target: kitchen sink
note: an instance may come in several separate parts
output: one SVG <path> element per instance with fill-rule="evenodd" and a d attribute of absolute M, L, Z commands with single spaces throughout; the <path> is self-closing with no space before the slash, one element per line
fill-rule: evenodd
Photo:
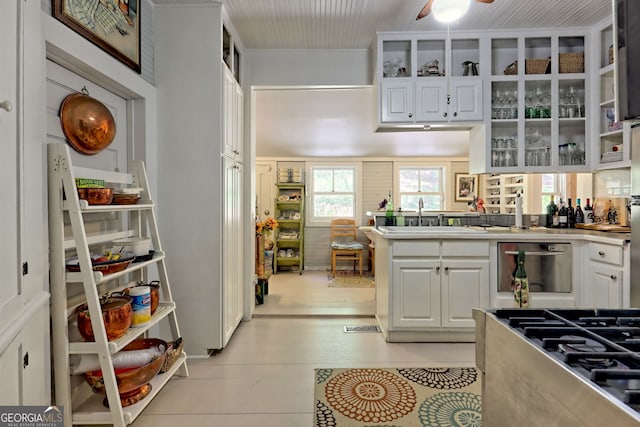
<path fill-rule="evenodd" d="M 423 234 L 442 233 L 453 234 L 472 234 L 487 233 L 487 230 L 480 228 L 475 228 L 460 226 L 381 226 L 377 228 L 384 233 Z"/>

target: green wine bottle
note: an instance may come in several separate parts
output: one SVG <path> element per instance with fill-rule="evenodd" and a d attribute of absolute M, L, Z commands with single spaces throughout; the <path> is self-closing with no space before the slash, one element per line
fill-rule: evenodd
<path fill-rule="evenodd" d="M 518 264 L 515 276 L 514 288 L 513 289 L 515 301 L 517 306 L 521 308 L 528 307 L 529 303 L 529 288 L 527 275 L 524 264 L 525 262 L 525 255 L 524 251 L 519 251 L 517 258 L 517 264 Z"/>
<path fill-rule="evenodd" d="M 385 225 L 390 226 L 391 226 L 395 225 L 394 206 L 393 208 L 392 196 L 390 191 L 387 201 L 385 216 Z"/>

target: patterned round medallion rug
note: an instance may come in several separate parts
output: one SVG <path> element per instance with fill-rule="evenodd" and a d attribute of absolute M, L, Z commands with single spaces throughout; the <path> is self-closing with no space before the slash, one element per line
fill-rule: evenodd
<path fill-rule="evenodd" d="M 475 368 L 359 368 L 357 369 L 316 369 L 314 426 L 319 427 L 481 427 L 481 395 L 480 372 Z"/>

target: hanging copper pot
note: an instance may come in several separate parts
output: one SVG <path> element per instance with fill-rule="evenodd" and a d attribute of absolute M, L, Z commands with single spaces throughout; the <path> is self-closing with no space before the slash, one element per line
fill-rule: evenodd
<path fill-rule="evenodd" d="M 66 96 L 60 107 L 60 117 L 62 130 L 70 145 L 77 151 L 83 154 L 97 154 L 109 146 L 115 137 L 116 129 L 114 117 L 106 106 L 99 101 L 89 96 L 87 91 L 83 89 L 83 93 L 76 93 Z"/>

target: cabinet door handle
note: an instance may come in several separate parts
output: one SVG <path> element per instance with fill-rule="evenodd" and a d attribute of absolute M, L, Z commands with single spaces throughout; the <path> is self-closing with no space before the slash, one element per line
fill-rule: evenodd
<path fill-rule="evenodd" d="M 455 117 L 457 117 L 457 112 L 454 112 L 453 115 Z"/>
<path fill-rule="evenodd" d="M 605 252 L 604 251 L 600 251 L 597 253 L 601 256 L 604 256 L 605 254 Z"/>
<path fill-rule="evenodd" d="M 412 112 L 411 114 L 410 112 L 408 115 L 409 118 L 412 118 L 413 116 Z"/>
<path fill-rule="evenodd" d="M 440 266 L 437 266 L 436 269 L 437 272 L 441 271 L 440 270 Z"/>
<path fill-rule="evenodd" d="M 443 118 L 444 116 L 446 118 L 448 115 L 447 111 L 446 113 L 445 111 L 443 114 Z"/>
<path fill-rule="evenodd" d="M 617 280 L 617 276 L 616 275 L 612 275 L 609 277 L 613 280 Z"/>
<path fill-rule="evenodd" d="M 9 100 L 5 100 L 1 102 L 0 103 L 0 108 L 6 110 L 4 111 L 8 112 L 12 111 L 12 107 L 13 108 L 11 103 Z"/>
<path fill-rule="evenodd" d="M 446 271 L 450 270 L 449 269 L 447 265 L 444 269 Z"/>

